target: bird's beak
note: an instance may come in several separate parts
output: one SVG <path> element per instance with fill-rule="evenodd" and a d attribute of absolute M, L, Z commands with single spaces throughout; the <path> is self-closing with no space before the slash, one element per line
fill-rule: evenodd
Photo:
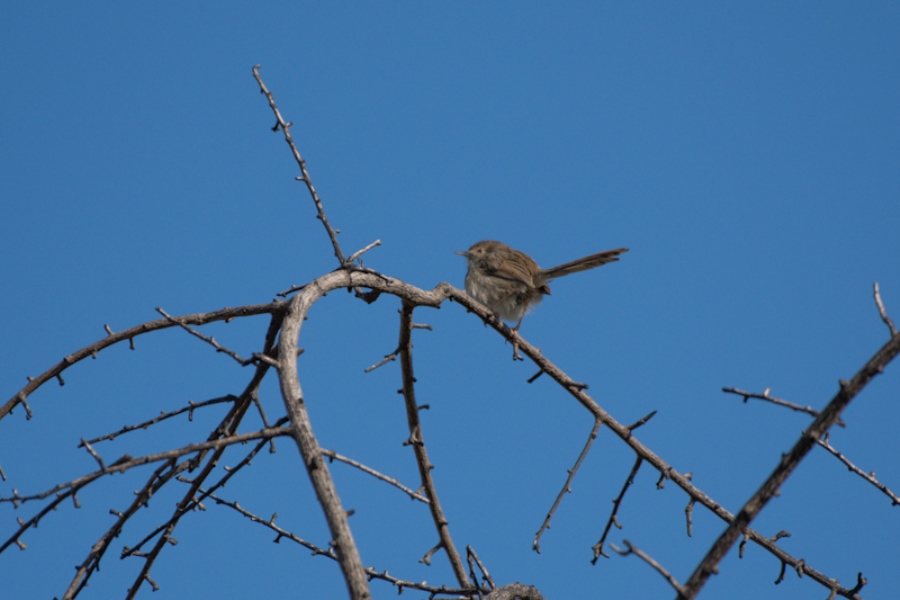
<path fill-rule="evenodd" d="M 454 253 L 458 255 L 463 256 L 467 258 L 469 258 L 469 253 L 466 251 L 455 251 Z"/>

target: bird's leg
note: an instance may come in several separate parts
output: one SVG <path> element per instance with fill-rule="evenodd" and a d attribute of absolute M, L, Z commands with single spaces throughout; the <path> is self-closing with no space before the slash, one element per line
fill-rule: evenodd
<path fill-rule="evenodd" d="M 527 296 L 523 301 L 522 313 L 516 325 L 512 330 L 514 334 L 518 335 L 518 331 L 521 326 L 529 304 L 529 299 L 528 301 Z"/>

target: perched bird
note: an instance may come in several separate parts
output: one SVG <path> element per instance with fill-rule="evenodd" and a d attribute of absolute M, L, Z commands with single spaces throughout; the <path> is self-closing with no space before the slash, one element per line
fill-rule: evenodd
<path fill-rule="evenodd" d="M 593 268 L 619 260 L 619 255 L 629 250 L 625 248 L 605 251 L 574 260 L 549 269 L 541 269 L 531 257 L 498 241 L 486 240 L 475 243 L 466 251 L 455 252 L 467 258 L 468 268 L 465 280 L 465 287 L 468 294 L 492 310 L 505 320 L 517 322 L 513 330 L 518 332 L 525 314 L 540 302 L 543 296 L 551 293 L 548 282 L 556 278 Z"/>

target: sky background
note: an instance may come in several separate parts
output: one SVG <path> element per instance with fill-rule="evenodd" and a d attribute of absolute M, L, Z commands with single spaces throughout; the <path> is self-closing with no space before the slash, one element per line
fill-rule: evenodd
<path fill-rule="evenodd" d="M 871 296 L 877 280 L 888 311 L 900 322 L 900 6 L 896 3 L 410 3 L 4 3 L 0 31 L 3 78 L 0 117 L 0 282 L 0 387 L 3 401 L 64 356 L 105 336 L 104 323 L 118 331 L 158 317 L 155 306 L 177 315 L 270 301 L 276 293 L 334 270 L 334 254 L 268 107 L 250 73 L 255 63 L 278 100 L 347 254 L 380 238 L 382 245 L 365 255 L 365 265 L 425 289 L 444 281 L 462 287 L 466 263 L 452 253 L 482 239 L 498 239 L 529 253 L 545 268 L 608 248 L 631 248 L 620 262 L 555 282 L 552 296 L 524 321 L 521 333 L 625 425 L 658 410 L 637 437 L 730 511 L 739 510 L 811 420 L 806 416 L 721 393 L 731 385 L 819 408 L 889 339 Z M 590 415 L 546 377 L 527 385 L 535 365 L 510 360 L 510 346 L 459 305 L 417 310 L 414 356 L 425 438 L 456 546 L 473 545 L 498 583 L 533 583 L 549 598 L 672 598 L 668 583 L 636 557 L 589 560 L 634 457 L 621 441 L 603 430 L 535 554 L 530 544 L 592 427 Z M 184 405 L 243 390 L 252 373 L 180 330 L 142 336 L 72 368 L 31 397 L 32 421 L 19 409 L 0 423 L 0 495 L 36 493 L 95 469 L 96 463 L 76 444 Z M 319 443 L 418 487 L 407 435 L 397 362 L 365 375 L 362 370 L 396 348 L 399 301 L 385 295 L 371 306 L 338 292 L 315 304 L 301 334 L 300 376 Z M 851 588 L 859 570 L 870 580 L 862 595 L 871 599 L 896 595 L 900 508 L 820 449 L 815 449 L 753 526 L 766 536 L 788 529 L 779 546 Z M 209 501 L 206 510 L 185 518 L 150 574 L 161 587 L 153 599 L 197 597 L 338 598 L 346 594 L 338 566 Z M 4 597 L 60 597 L 88 550 L 151 472 L 146 468 L 99 482 L 79 494 L 80 511 L 67 502 L 0 557 Z M 410 580 L 454 584 L 442 553 L 427 567 L 417 561 L 438 541 L 425 506 L 351 468 L 331 467 L 366 564 Z M 693 537 L 685 536 L 686 495 L 673 484 L 656 490 L 657 474 L 645 466 L 629 491 L 610 541 L 628 539 L 685 581 L 725 524 L 696 507 Z M 262 453 L 221 495 L 323 547 L 330 539 L 294 445 L 281 439 L 274 455 Z M 831 442 L 897 492 L 900 488 L 896 440 L 900 365 L 892 364 L 848 409 Z M 822 599 L 828 591 L 791 573 L 776 587 L 780 563 L 752 545 L 741 560 L 733 550 L 700 597 Z M 166 519 L 184 488 L 162 492 L 118 538 L 81 598 L 122 598 L 143 564 L 117 555 Z M 97 446 L 107 461 L 203 441 L 225 410 L 217 407 Z M 245 357 L 261 348 L 267 317 L 205 327 L 204 331 Z M 17 510 L 0 504 L 0 539 L 40 508 L 32 502 Z M 272 421 L 285 412 L 271 372 L 261 399 Z M 396 588 L 373 581 L 374 598 L 396 597 Z M 227 452 L 221 466 L 238 463 L 246 448 Z M 242 431 L 259 428 L 249 416 Z"/>

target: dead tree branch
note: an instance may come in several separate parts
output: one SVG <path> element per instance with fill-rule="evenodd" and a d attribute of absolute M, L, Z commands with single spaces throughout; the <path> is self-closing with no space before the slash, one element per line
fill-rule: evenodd
<path fill-rule="evenodd" d="M 874 299 L 882 321 L 888 326 L 891 337 L 897 336 L 898 332 L 891 318 L 887 314 L 881 298 L 879 285 L 876 281 L 873 286 L 873 291 Z"/>
<path fill-rule="evenodd" d="M 609 557 L 603 552 L 603 547 L 610 530 L 613 525 L 621 529 L 620 525 L 617 518 L 618 511 L 626 492 L 633 483 L 637 473 L 643 461 L 642 457 L 638 456 L 619 494 L 613 501 L 613 509 L 599 541 L 592 549 L 594 553 L 592 564 L 596 563 L 600 556 Z"/>
<path fill-rule="evenodd" d="M 332 460 L 336 460 L 352 466 L 362 471 L 403 491 L 413 499 L 426 503 L 431 502 L 428 498 L 404 485 L 394 478 L 385 475 L 359 462 L 339 454 L 332 450 L 321 448 L 320 450 L 321 454 L 327 456 Z"/>
<path fill-rule="evenodd" d="M 671 586 L 680 594 L 683 588 L 671 574 L 660 564 L 646 553 L 634 546 L 627 540 L 622 540 L 627 550 L 623 550 L 611 545 L 616 552 L 623 556 L 633 554 L 639 557 L 643 560 L 664 577 Z"/>
<path fill-rule="evenodd" d="M 127 425 L 114 432 L 88 440 L 83 440 L 79 447 L 85 444 L 94 444 L 98 442 L 112 440 L 121 435 L 138 430 L 144 430 L 160 422 L 174 417 L 187 412 L 189 420 L 193 420 L 193 411 L 200 408 L 227 402 L 235 402 L 239 397 L 232 395 L 229 395 L 200 402 L 189 401 L 189 405 L 169 412 L 163 412 L 157 417 L 132 425 Z"/>
<path fill-rule="evenodd" d="M 365 570 L 349 526 L 347 513 L 343 508 L 326 462 L 322 460 L 318 442 L 313 432 L 297 372 L 297 352 L 299 335 L 304 318 L 312 304 L 320 297 L 324 289 L 318 282 L 329 277 L 349 277 L 346 271 L 337 271 L 317 280 L 305 288 L 290 300 L 279 340 L 279 377 L 281 392 L 291 423 L 292 435 L 300 451 L 305 467 L 325 516 L 331 534 L 335 551 L 351 598 L 355 600 L 371 599 Z"/>
<path fill-rule="evenodd" d="M 585 444 L 573 467 L 568 470 L 567 478 L 564 484 L 552 506 L 535 536 L 532 546 L 533 550 L 540 554 L 540 539 L 544 531 L 548 529 L 553 516 L 565 495 L 572 492 L 571 487 L 571 483 L 598 434 L 599 429 L 601 425 L 601 421 L 595 420 L 593 427 Z"/>
<path fill-rule="evenodd" d="M 110 346 L 126 340 L 132 341 L 136 336 L 179 325 L 168 318 L 164 318 L 139 325 L 117 333 L 111 333 L 106 337 L 67 356 L 61 361 L 37 377 L 29 379 L 29 383 L 18 392 L 0 408 L 0 419 L 2 419 L 18 405 L 25 404 L 26 398 L 38 388 L 51 379 L 60 377 L 62 372 L 76 363 L 88 357 L 96 357 L 98 352 Z M 264 314 L 273 314 L 284 310 L 285 302 L 274 302 L 269 304 L 243 306 L 235 308 L 225 308 L 218 311 L 175 317 L 181 323 L 198 325 L 223 320 L 228 321 L 234 318 Z"/>
<path fill-rule="evenodd" d="M 726 393 L 739 395 L 743 397 L 743 402 L 747 403 L 750 398 L 760 399 L 798 412 L 802 412 L 810 415 L 816 418 L 820 413 L 809 406 L 804 406 L 771 396 L 769 387 L 761 394 L 742 390 L 732 387 L 726 387 L 721 390 Z M 834 423 L 842 427 L 846 425 L 840 418 Z"/>
<path fill-rule="evenodd" d="M 408 425 L 410 433 L 409 442 L 414 451 L 423 487 L 430 501 L 429 505 L 434 523 L 440 539 L 440 546 L 445 550 L 460 587 L 468 588 L 471 584 L 466 573 L 463 561 L 455 546 L 449 531 L 449 523 L 445 516 L 437 494 L 437 490 L 431 472 L 433 466 L 428 457 L 419 416 L 419 407 L 416 400 L 414 386 L 415 379 L 413 370 L 411 333 L 413 328 L 412 314 L 415 307 L 404 300 L 401 310 L 399 342 L 402 377 L 402 393 L 405 403 Z"/>
<path fill-rule="evenodd" d="M 900 497 L 882 483 L 877 480 L 874 472 L 867 473 L 858 467 L 834 447 L 829 443 L 829 435 L 827 432 L 822 439 L 817 439 L 816 443 L 825 449 L 847 466 L 848 469 L 858 475 L 881 491 L 890 498 L 892 502 L 892 506 L 900 505 Z"/>
<path fill-rule="evenodd" d="M 260 65 L 256 65 L 252 68 L 253 75 L 260 87 L 260 93 L 265 95 L 276 118 L 276 125 L 271 129 L 276 132 L 281 129 L 301 172 L 301 176 L 296 178 L 305 184 L 316 207 L 317 217 L 323 224 L 330 239 L 336 257 L 342 267 L 348 266 L 351 261 L 346 260 L 337 238 L 338 231 L 332 227 L 324 211 L 322 203 L 310 178 L 305 161 L 302 157 L 293 140 L 290 130 L 292 123 L 285 121 L 276 105 L 274 97 L 265 85 L 259 73 Z"/>
<path fill-rule="evenodd" d="M 839 417 L 841 412 L 866 385 L 873 378 L 880 373 L 900 351 L 900 336 L 894 336 L 859 370 L 849 382 L 842 380 L 837 394 L 799 439 L 788 453 L 784 455 L 775 470 L 745 505 L 713 545 L 684 586 L 684 592 L 678 596 L 685 599 L 695 598 L 711 574 L 716 573 L 719 563 L 737 539 L 773 496 L 818 440 Z M 847 590 L 846 597 L 855 597 Z"/>

